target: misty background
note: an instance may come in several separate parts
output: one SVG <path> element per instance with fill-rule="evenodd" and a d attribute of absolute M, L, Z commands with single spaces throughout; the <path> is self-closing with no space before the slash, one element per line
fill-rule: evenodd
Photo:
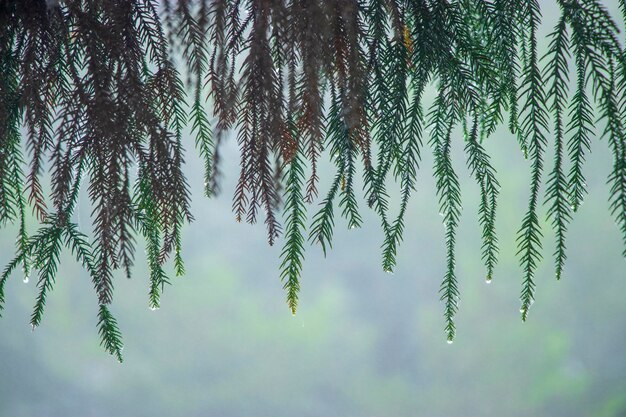
<path fill-rule="evenodd" d="M 187 274 L 176 278 L 168 265 L 172 284 L 166 288 L 158 311 L 148 309 L 148 281 L 143 242 L 138 241 L 133 279 L 117 274 L 112 310 L 123 333 L 125 363 L 120 364 L 100 347 L 97 329 L 97 299 L 87 272 L 65 251 L 54 291 L 49 295 L 42 325 L 33 333 L 28 323 L 36 292 L 36 276 L 26 283 L 18 272 L 7 282 L 5 311 L 0 322 L 0 417 L 137 417 L 150 416 L 293 417 L 479 416 L 626 417 L 626 263 L 619 231 L 608 211 L 609 188 L 606 182 L 612 161 L 605 139 L 594 139 L 585 172 L 589 193 L 567 232 L 568 259 L 561 282 L 556 282 L 553 262 L 554 234 L 541 207 L 544 260 L 536 275 L 537 293 L 528 322 L 522 324 L 519 313 L 522 272 L 517 260 L 515 238 L 528 202 L 530 161 L 525 160 L 514 137 L 502 128 L 484 143 L 502 185 L 496 222 L 501 251 L 492 284 L 486 285 L 477 212 L 479 191 L 466 166 L 463 138 L 458 131 L 453 143 L 455 168 L 461 179 L 463 210 L 457 241 L 457 273 L 461 295 L 455 343 L 447 345 L 444 330 L 443 307 L 438 292 L 445 268 L 444 229 L 438 209 L 430 149 L 424 145 L 417 186 L 406 217 L 407 225 L 393 276 L 382 271 L 380 249 L 382 238 L 379 221 L 361 198 L 364 227 L 348 231 L 346 222 L 337 215 L 333 249 L 325 259 L 319 246 L 307 246 L 298 314 L 292 318 L 279 277 L 280 239 L 274 248 L 267 245 L 264 225 L 237 224 L 231 211 L 231 198 L 238 175 L 238 154 L 235 135 L 229 137 L 223 151 L 222 194 L 210 200 L 203 196 L 203 172 L 190 135 L 185 138 L 188 176 L 196 220 L 184 230 L 183 252 Z M 14 254 L 15 226 L 0 230 L 0 267 L 4 267 Z M 91 206 L 83 193 L 74 220 L 89 231 Z M 556 15 L 555 5 L 544 3 L 543 43 Z M 324 170 L 319 197 L 324 198 L 332 171 Z M 391 211 L 397 212 L 399 185 L 392 186 Z M 552 167 L 552 148 L 547 151 L 544 179 Z M 617 17 L 616 0 L 605 3 Z M 309 220 L 317 210 L 319 201 L 309 208 Z"/>

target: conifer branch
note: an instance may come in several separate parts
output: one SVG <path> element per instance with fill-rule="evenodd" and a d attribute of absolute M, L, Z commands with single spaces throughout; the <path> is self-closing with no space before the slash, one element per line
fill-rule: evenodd
<path fill-rule="evenodd" d="M 554 255 L 557 281 L 561 277 L 566 258 L 565 234 L 571 219 L 567 180 L 564 173 L 563 163 L 564 143 L 564 110 L 567 105 L 567 84 L 569 80 L 567 64 L 568 55 L 568 41 L 565 18 L 562 17 L 552 35 L 552 41 L 547 56 L 551 59 L 546 65 L 545 71 L 549 72 L 546 78 L 550 86 L 546 97 L 552 100 L 551 107 L 554 120 L 555 148 L 554 167 L 549 176 L 547 183 L 545 204 L 549 204 L 548 216 L 556 233 L 556 249 Z"/>
<path fill-rule="evenodd" d="M 305 236 L 304 232 L 306 225 L 306 208 L 303 191 L 304 181 L 304 175 L 303 162 L 300 149 L 293 156 L 285 173 L 285 181 L 286 187 L 284 193 L 285 209 L 285 241 L 281 256 L 281 270 L 280 277 L 284 284 L 284 288 L 287 292 L 287 303 L 291 311 L 295 315 L 298 303 L 298 294 L 300 290 L 300 285 L 299 281 L 303 265 Z"/>
<path fill-rule="evenodd" d="M 98 1 L 66 0 L 55 3 L 37 1 L 0 1 L 0 193 L 0 227 L 14 222 L 18 227 L 15 255 L 0 275 L 0 310 L 4 304 L 6 280 L 20 265 L 27 277 L 33 267 L 38 271 L 38 294 L 31 324 L 40 325 L 46 301 L 55 284 L 60 251 L 67 247 L 90 274 L 99 301 L 98 326 L 104 348 L 121 360 L 121 336 L 108 307 L 113 299 L 116 270 L 132 276 L 137 242 L 145 242 L 149 271 L 148 306 L 157 309 L 168 278 L 164 270 L 171 257 L 176 275 L 184 274 L 182 229 L 191 220 L 190 189 L 185 171 L 185 133 L 189 128 L 204 166 L 204 194 L 214 196 L 219 191 L 222 153 L 228 132 L 234 129 L 240 152 L 240 171 L 232 206 L 236 219 L 253 223 L 264 217 L 270 245 L 283 233 L 278 213 L 284 213 L 284 239 L 280 271 L 290 308 L 295 311 L 303 270 L 304 240 L 321 245 L 324 255 L 332 246 L 337 207 L 350 228 L 362 226 L 357 177 L 362 171 L 366 204 L 378 215 L 383 234 L 382 268 L 393 272 L 405 228 L 410 198 L 416 186 L 424 134 L 434 154 L 438 199 L 445 224 L 446 270 L 441 287 L 447 338 L 453 340 L 459 292 L 455 270 L 457 229 L 461 206 L 459 179 L 452 165 L 451 151 L 457 128 L 464 125 L 466 162 L 480 192 L 478 218 L 482 232 L 482 255 L 488 281 L 492 278 L 499 251 L 494 221 L 500 187 L 485 143 L 501 125 L 507 125 L 530 164 L 529 204 L 517 235 L 517 253 L 523 272 L 521 298 L 524 321 L 535 296 L 536 272 L 542 257 L 542 232 L 539 212 L 541 192 L 557 242 L 553 257 L 558 279 L 566 262 L 566 231 L 586 195 L 585 162 L 595 130 L 600 131 L 614 159 L 609 174 L 609 209 L 626 244 L 626 57 L 617 20 L 599 0 L 557 0 L 559 12 L 543 63 L 539 58 L 540 9 L 538 0 L 446 1 L 364 0 L 163 0 Z M 82 191 L 88 195 L 91 214 L 87 233 L 72 219 Z M 329 189 L 320 189 L 326 174 L 320 167 L 327 153 L 332 167 Z M 544 182 L 544 153 L 553 145 L 554 160 Z M 440 89 L 432 107 L 426 94 L 432 86 Z M 319 206 L 307 225 L 306 203 Z M 622 23 L 626 16 L 625 2 L 620 1 Z M 392 183 L 399 185 L 399 196 L 392 192 Z"/>
<path fill-rule="evenodd" d="M 523 70 L 523 78 L 521 86 L 521 95 L 526 98 L 524 106 L 525 110 L 520 126 L 520 133 L 527 137 L 528 151 L 532 160 L 531 173 L 531 184 L 529 204 L 528 209 L 518 233 L 518 253 L 524 274 L 522 285 L 520 311 L 523 322 L 527 319 L 528 311 L 534 300 L 535 286 L 534 275 L 541 257 L 541 245 L 542 234 L 537 213 L 539 194 L 543 169 L 543 156 L 547 140 L 544 133 L 548 130 L 547 112 L 545 106 L 544 84 L 538 64 L 538 57 L 536 33 L 539 24 L 540 14 L 538 1 L 529 1 L 525 10 L 525 18 L 529 25 L 528 39 L 523 41 L 527 48 L 527 57 Z M 522 148 L 525 151 L 524 144 Z"/>
<path fill-rule="evenodd" d="M 453 112 L 449 111 L 450 90 L 442 83 L 436 100 L 430 113 L 430 117 L 432 129 L 430 144 L 433 149 L 434 159 L 434 174 L 436 179 L 437 193 L 439 198 L 440 212 L 445 228 L 446 254 L 446 271 L 440 287 L 441 299 L 444 303 L 445 330 L 448 342 L 452 342 L 456 334 L 456 327 L 454 321 L 454 317 L 458 310 L 458 305 L 460 297 L 455 270 L 456 264 L 455 250 L 456 238 L 456 231 L 461 211 L 461 202 L 460 185 L 451 161 L 451 144 L 452 130 L 455 121 Z"/>
<path fill-rule="evenodd" d="M 497 204 L 500 186 L 495 175 L 495 169 L 491 166 L 489 156 L 478 140 L 478 117 L 475 113 L 470 132 L 466 136 L 467 144 L 466 142 L 465 150 L 468 155 L 467 163 L 471 172 L 475 177 L 480 189 L 479 217 L 479 221 L 482 227 L 483 242 L 482 249 L 482 257 L 486 267 L 486 281 L 491 282 L 499 251 L 498 246 L 498 241 L 495 229 L 495 223 Z"/>
<path fill-rule="evenodd" d="M 99 307 L 98 320 L 98 326 L 101 339 L 101 344 L 108 353 L 115 356 L 117 360 L 121 363 L 123 362 L 123 358 L 122 354 L 123 344 L 120 331 L 119 330 L 116 319 L 110 313 L 106 305 L 101 304 Z"/>

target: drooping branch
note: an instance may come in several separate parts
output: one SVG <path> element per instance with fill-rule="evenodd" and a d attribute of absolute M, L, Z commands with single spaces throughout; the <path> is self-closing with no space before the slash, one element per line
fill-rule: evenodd
<path fill-rule="evenodd" d="M 410 199 L 417 185 L 420 157 L 425 142 L 433 149 L 438 197 L 445 227 L 446 266 L 441 289 L 448 341 L 453 341 L 459 298 L 455 240 L 461 209 L 459 182 L 451 152 L 457 138 L 463 139 L 468 165 L 480 191 L 479 217 L 487 282 L 493 278 L 499 250 L 495 222 L 500 185 L 484 144 L 500 124 L 507 124 L 530 163 L 529 205 L 518 234 L 518 254 L 523 271 L 521 312 L 524 320 L 535 297 L 535 274 L 540 260 L 543 232 L 540 228 L 541 189 L 544 185 L 547 214 L 556 235 L 555 268 L 560 279 L 566 259 L 566 230 L 586 194 L 584 163 L 594 129 L 603 132 L 612 153 L 609 206 L 626 245 L 626 59 L 615 21 L 597 0 L 558 0 L 560 13 L 542 62 L 538 37 L 541 13 L 538 1 L 400 0 L 65 0 L 0 0 L 0 225 L 15 221 L 19 226 L 15 257 L 0 276 L 0 310 L 3 304 L 5 283 L 16 269 L 37 270 L 39 292 L 31 324 L 40 325 L 46 298 L 54 286 L 60 251 L 67 247 L 90 274 L 99 302 L 99 325 L 104 347 L 120 359 L 121 335 L 108 307 L 113 300 L 115 270 L 132 275 L 136 240 L 146 240 L 149 271 L 149 307 L 158 309 L 162 292 L 169 281 L 163 265 L 172 257 L 177 274 L 185 273 L 181 253 L 181 227 L 192 219 L 184 163 L 183 130 L 189 127 L 205 166 L 205 195 L 212 196 L 219 192 L 221 147 L 225 133 L 235 129 L 240 150 L 240 173 L 233 200 L 235 218 L 253 223 L 263 218 L 271 245 L 284 234 L 281 273 L 290 309 L 295 313 L 307 239 L 325 252 L 332 247 L 333 230 L 342 216 L 348 228 L 361 227 L 365 205 L 378 215 L 383 231 L 382 268 L 389 273 L 395 268 Z M 92 209 L 90 228 L 82 231 L 74 218 L 81 187 L 85 185 Z M 390 213 L 390 180 L 400 183 L 399 212 Z M 544 176 L 545 152 L 554 147 L 554 163 Z M 358 202 L 357 178 L 363 175 L 365 204 Z M 330 189 L 319 190 L 320 176 L 331 174 Z M 329 157 L 333 173 L 320 172 L 320 160 Z M 38 229 L 29 236 L 29 209 L 34 213 Z M 318 203 L 307 225 L 309 205 Z M 50 190 L 43 186 L 44 175 L 52 180 Z M 434 100 L 428 94 L 433 87 L 439 92 Z"/>

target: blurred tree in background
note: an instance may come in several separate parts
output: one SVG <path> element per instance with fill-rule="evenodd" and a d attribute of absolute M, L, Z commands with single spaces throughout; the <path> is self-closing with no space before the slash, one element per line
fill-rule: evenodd
<path fill-rule="evenodd" d="M 455 168 L 453 138 L 462 139 L 463 158 L 478 190 L 478 216 L 486 281 L 492 280 L 499 256 L 496 213 L 502 188 L 487 140 L 506 126 L 530 165 L 529 195 L 517 204 L 526 206 L 520 227 L 508 232 L 516 236 L 517 258 L 523 271 L 520 312 L 524 321 L 534 300 L 546 226 L 540 209 L 544 203 L 549 226 L 555 233 L 553 256 L 558 280 L 566 261 L 566 233 L 587 192 L 585 163 L 597 131 L 610 151 L 608 205 L 623 241 L 605 246 L 626 248 L 626 58 L 615 17 L 626 15 L 626 4 L 612 14 L 596 0 L 557 1 L 555 28 L 544 36 L 540 25 L 542 7 L 538 1 L 276 0 L 182 0 L 176 1 L 0 0 L 0 223 L 17 225 L 16 253 L 0 276 L 0 309 L 4 304 L 7 281 L 15 269 L 37 273 L 36 303 L 30 318 L 33 329 L 40 325 L 64 249 L 68 250 L 90 276 L 98 301 L 98 326 L 104 347 L 121 361 L 122 340 L 115 317 L 109 312 L 117 270 L 130 278 L 138 242 L 145 243 L 150 309 L 159 309 L 162 290 L 170 281 L 166 263 L 171 256 L 176 276 L 186 272 L 181 253 L 184 225 L 192 220 L 189 177 L 184 171 L 184 138 L 190 129 L 204 166 L 204 193 L 209 197 L 219 190 L 227 134 L 236 131 L 240 172 L 232 205 L 237 220 L 255 223 L 263 214 L 270 245 L 282 237 L 279 270 L 290 310 L 296 314 L 306 242 L 320 244 L 324 254 L 332 245 L 337 217 L 345 218 L 348 230 L 361 227 L 366 217 L 358 202 L 359 189 L 381 225 L 382 270 L 393 273 L 406 226 L 405 219 L 427 148 L 431 150 L 434 190 L 445 229 L 445 270 L 439 288 L 448 343 L 455 338 L 461 284 L 457 278 L 462 179 Z M 86 188 L 89 223 L 81 224 L 78 217 L 82 186 Z M 310 204 L 319 202 L 318 209 L 309 215 Z M 251 255 L 239 249 L 239 260 Z"/>

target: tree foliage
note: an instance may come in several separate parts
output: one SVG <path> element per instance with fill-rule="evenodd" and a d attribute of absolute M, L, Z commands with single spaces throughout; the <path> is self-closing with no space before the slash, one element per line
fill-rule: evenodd
<path fill-rule="evenodd" d="M 226 131 L 235 130 L 240 151 L 240 173 L 232 204 L 237 221 L 264 221 L 270 245 L 283 238 L 281 273 L 289 307 L 295 315 L 306 241 L 320 245 L 325 253 L 331 246 L 337 217 L 344 218 L 349 229 L 362 226 L 357 179 L 362 174 L 364 204 L 378 214 L 383 232 L 382 269 L 393 271 L 410 198 L 416 187 L 421 154 L 428 149 L 433 153 L 437 195 L 445 228 L 446 268 L 440 289 L 448 341 L 453 341 L 459 294 L 455 262 L 455 240 L 462 204 L 458 176 L 451 155 L 456 138 L 463 140 L 468 166 L 480 193 L 478 217 L 483 231 L 482 253 L 489 282 L 499 255 L 495 221 L 500 186 L 483 143 L 504 123 L 515 136 L 530 165 L 529 202 L 517 235 L 518 257 L 523 271 L 520 310 L 524 321 L 534 300 L 536 271 L 541 258 L 543 232 L 539 212 L 542 198 L 557 239 L 553 257 L 558 280 L 566 260 L 566 229 L 586 194 L 584 164 L 594 129 L 600 129 L 615 159 L 609 177 L 609 206 L 626 246 L 626 59 L 616 22 L 597 0 L 557 0 L 561 15 L 549 38 L 548 52 L 541 57 L 537 40 L 542 11 L 537 0 L 118 0 L 0 0 L 0 223 L 18 223 L 16 255 L 0 276 L 0 309 L 7 279 L 16 268 L 37 272 L 38 295 L 31 322 L 34 328 L 41 323 L 47 295 L 54 289 L 60 251 L 67 247 L 91 275 L 99 306 L 98 320 L 103 346 L 121 360 L 121 336 L 108 307 L 113 300 L 114 272 L 121 269 L 130 278 L 137 237 L 145 240 L 149 271 L 149 306 L 155 309 L 168 278 L 163 265 L 172 257 L 177 275 L 185 273 L 181 253 L 181 227 L 192 219 L 184 167 L 183 130 L 189 126 L 195 137 L 195 147 L 205 162 L 205 195 L 218 193 L 220 180 L 220 151 Z M 80 231 L 75 210 L 81 186 L 85 186 L 92 206 L 91 230 Z M 319 190 L 320 161 L 326 155 L 334 168 L 329 190 Z M 399 212 L 390 211 L 390 181 L 400 184 Z M 29 209 L 37 219 L 37 231 L 29 232 Z M 547 169 L 545 154 L 552 145 L 555 158 Z M 430 103 L 425 97 L 432 88 L 436 98 Z M 50 188 L 42 184 L 43 175 L 50 175 Z"/>

